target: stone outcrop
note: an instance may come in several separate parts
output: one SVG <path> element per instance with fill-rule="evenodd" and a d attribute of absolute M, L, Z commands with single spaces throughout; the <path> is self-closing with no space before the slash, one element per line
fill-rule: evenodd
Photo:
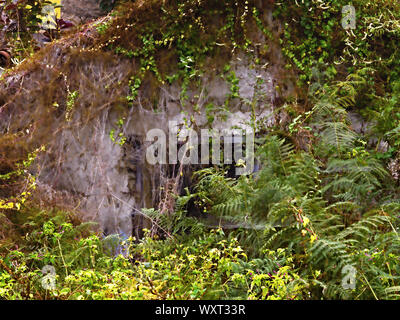
<path fill-rule="evenodd" d="M 97 18 L 105 13 L 100 8 L 99 0 L 62 0 L 61 3 L 63 7 L 62 8 L 61 15 L 64 20 L 69 20 L 77 24 L 85 22 Z"/>
<path fill-rule="evenodd" d="M 26 128 L 27 136 L 26 141 L 32 138 L 37 143 L 46 144 L 47 152 L 41 159 L 37 173 L 39 186 L 51 196 L 50 190 L 68 192 L 76 199 L 76 207 L 88 219 L 98 221 L 105 233 L 139 234 L 144 219 L 139 209 L 153 207 L 165 198 L 165 190 L 170 178 L 176 177 L 177 168 L 149 164 L 143 159 L 147 143 L 145 138 L 148 131 L 155 128 L 168 132 L 168 122 L 174 119 L 180 127 L 189 123 L 197 129 L 210 127 L 207 107 L 214 105 L 212 127 L 217 129 L 237 127 L 248 128 L 254 114 L 257 122 L 267 124 L 277 120 L 271 115 L 278 95 L 289 96 L 294 94 L 294 85 L 285 78 L 286 72 L 279 46 L 270 43 L 270 59 L 257 64 L 249 55 L 239 51 L 225 60 L 221 57 L 210 57 L 200 83 L 187 89 L 187 99 L 182 100 L 182 89 L 178 83 L 153 86 L 150 78 L 145 78 L 132 105 L 128 106 L 124 98 L 130 94 L 129 81 L 134 69 L 132 59 L 108 52 L 85 50 L 96 36 L 96 27 L 90 28 L 48 46 L 40 54 L 40 58 L 22 66 L 20 70 L 8 77 L 0 86 L 0 99 L 3 105 L 0 124 L 0 132 Z M 66 19 L 91 19 L 100 14 L 96 1 L 65 1 L 63 14 Z M 224 107 L 232 86 L 221 76 L 225 65 L 229 65 L 237 80 L 239 98 L 229 100 L 229 112 Z M 254 31 L 253 37 L 257 43 L 266 43 L 269 39 L 260 31 Z M 275 29 L 277 24 L 267 10 L 263 19 Z M 120 133 L 127 141 L 122 145 L 114 140 Z M 71 103 L 71 98 L 73 91 L 78 94 Z M 275 85 L 280 84 L 279 94 Z"/>

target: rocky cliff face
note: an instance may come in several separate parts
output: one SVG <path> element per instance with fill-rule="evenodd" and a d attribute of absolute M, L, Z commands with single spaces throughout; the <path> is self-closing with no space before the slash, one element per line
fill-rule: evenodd
<path fill-rule="evenodd" d="M 201 96 L 197 103 L 201 107 L 194 112 L 192 104 L 185 108 L 181 108 L 180 88 L 176 86 L 161 87 L 158 99 L 157 114 L 140 106 L 131 107 L 124 119 L 124 124 L 119 131 L 117 124 L 120 114 L 114 110 L 107 108 L 90 121 L 77 128 L 65 129 L 60 132 L 51 153 L 62 155 L 63 162 L 53 166 L 49 158 L 43 164 L 44 170 L 40 176 L 40 181 L 51 185 L 58 190 L 68 190 L 82 199 L 82 211 L 94 213 L 95 217 L 108 232 L 122 232 L 128 235 L 132 228 L 131 217 L 136 215 L 135 208 L 153 207 L 162 196 L 160 188 L 165 187 L 168 177 L 165 168 L 150 165 L 145 162 L 146 133 L 152 129 L 161 129 L 168 134 L 168 121 L 176 121 L 178 126 L 182 126 L 192 117 L 192 122 L 201 127 L 208 127 L 205 106 L 210 103 L 221 104 L 229 92 L 228 84 L 218 77 L 211 75 L 204 79 L 199 91 L 190 92 L 190 97 Z M 251 101 L 258 98 L 257 121 L 272 122 L 270 100 L 274 90 L 272 85 L 273 75 L 264 69 L 252 69 L 245 59 L 232 61 L 239 78 L 239 90 L 242 98 Z M 251 114 L 249 106 L 238 100 L 236 106 L 229 114 L 221 113 L 221 119 L 215 121 L 212 128 L 225 129 L 236 127 L 248 127 Z M 112 130 L 123 133 L 127 140 L 122 147 L 111 140 L 109 134 Z M 256 88 L 256 80 L 262 76 L 266 81 L 263 86 Z M 82 115 L 76 114 L 73 121 L 77 121 Z M 112 77 L 107 81 L 114 82 L 119 80 Z M 256 98 L 261 92 L 263 97 Z M 78 91 L 83 91 L 81 86 Z M 81 97 L 86 100 L 91 98 Z"/>
<path fill-rule="evenodd" d="M 196 129 L 212 127 L 218 129 L 238 127 L 247 128 L 251 127 L 250 119 L 267 124 L 278 120 L 272 114 L 279 95 L 288 96 L 295 94 L 293 84 L 286 78 L 279 46 L 270 41 L 260 30 L 254 30 L 252 36 L 255 43 L 270 44 L 269 58 L 257 57 L 257 47 L 253 48 L 253 55 L 240 49 L 227 57 L 209 56 L 205 63 L 204 73 L 196 85 L 188 88 L 183 100 L 181 83 L 154 85 L 151 76 L 144 78 L 134 103 L 128 105 L 125 99 L 131 92 L 132 73 L 136 66 L 132 59 L 107 52 L 94 50 L 94 44 L 99 35 L 95 26 L 46 47 L 38 58 L 23 65 L 1 84 L 0 97 L 4 104 L 0 128 L 4 133 L 24 128 L 27 141 L 47 145 L 47 153 L 41 157 L 36 173 L 41 192 L 53 200 L 59 192 L 67 193 L 63 200 L 69 199 L 87 219 L 98 221 L 105 233 L 139 234 L 146 220 L 139 209 L 154 207 L 168 198 L 167 190 L 170 179 L 180 179 L 176 169 L 170 166 L 150 165 L 145 161 L 146 133 L 156 127 L 168 133 L 168 124 L 173 119 L 180 127 L 188 125 Z M 99 12 L 95 2 L 64 1 L 64 15 L 89 18 L 97 16 Z M 232 90 L 232 82 L 227 81 L 223 70 L 228 65 L 239 94 L 233 99 L 229 99 L 229 111 L 224 107 Z M 273 20 L 271 13 L 265 10 L 263 21 L 278 33 L 277 22 Z M 214 106 L 212 112 L 213 120 L 210 124 L 210 106 Z M 125 139 L 125 144 L 120 143 L 119 135 Z"/>

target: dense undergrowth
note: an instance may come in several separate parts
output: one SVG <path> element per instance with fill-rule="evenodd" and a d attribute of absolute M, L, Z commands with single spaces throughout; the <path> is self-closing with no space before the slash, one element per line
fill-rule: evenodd
<path fill-rule="evenodd" d="M 80 222 L 75 215 L 58 209 L 42 207 L 30 197 L 35 188 L 35 177 L 28 170 L 35 158 L 44 148 L 29 149 L 23 143 L 2 149 L 0 217 L 0 298 L 5 299 L 396 299 L 400 290 L 399 183 L 400 162 L 398 155 L 400 124 L 399 100 L 400 88 L 400 68 L 397 45 L 400 34 L 400 4 L 396 1 L 354 0 L 357 22 L 355 30 L 345 30 L 341 25 L 341 9 L 348 1 L 335 0 L 329 1 L 265 1 L 284 26 L 279 41 L 287 61 L 287 69 L 298 76 L 298 96 L 283 100 L 276 113 L 278 118 L 284 114 L 289 121 L 279 121 L 271 128 L 257 127 L 257 156 L 262 165 L 259 172 L 236 179 L 228 178 L 224 167 L 206 168 L 195 173 L 193 190 L 177 197 L 175 212 L 161 216 L 156 209 L 145 211 L 155 220 L 159 233 L 150 232 L 144 239 L 125 239 L 122 244 L 117 236 L 104 237 L 90 224 Z M 145 80 L 152 89 L 164 83 L 178 81 L 182 88 L 182 104 L 187 101 L 187 87 L 196 85 L 207 65 L 207 56 L 219 56 L 228 59 L 235 50 L 245 50 L 259 65 L 269 59 L 267 45 L 253 46 L 251 29 L 256 27 L 271 41 L 275 33 L 263 24 L 260 7 L 251 2 L 190 0 L 170 2 L 148 1 L 122 3 L 112 15 L 113 19 L 96 24 L 97 39 L 85 42 L 84 54 L 104 52 L 135 60 L 135 71 L 125 79 L 130 91 L 121 104 L 134 105 Z M 210 229 L 194 218 L 187 217 L 188 203 L 194 203 L 205 215 L 211 214 L 238 224 L 237 230 Z M 67 114 L 71 113 L 79 96 L 69 86 L 62 121 L 71 121 Z M 360 113 L 370 124 L 366 131 L 354 131 L 349 113 Z M 54 266 L 56 277 L 46 277 L 56 285 L 47 291 L 42 268 L 47 265 Z M 230 99 L 239 98 L 234 74 L 230 74 L 231 93 L 224 107 L 229 108 Z M 2 144 L 24 140 L 8 133 L 2 137 Z M 147 102 L 153 106 L 151 94 Z M 150 18 L 159 15 L 158 21 Z"/>

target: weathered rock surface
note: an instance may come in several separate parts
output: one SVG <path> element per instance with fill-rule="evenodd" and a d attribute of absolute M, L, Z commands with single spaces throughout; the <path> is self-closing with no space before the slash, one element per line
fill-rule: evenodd
<path fill-rule="evenodd" d="M 213 128 L 220 129 L 235 127 L 249 128 L 254 111 L 256 120 L 267 124 L 276 120 L 271 114 L 278 95 L 289 96 L 294 94 L 294 86 L 286 79 L 280 48 L 272 45 L 270 60 L 257 64 L 246 54 L 238 52 L 222 64 L 229 64 L 237 77 L 240 97 L 229 102 L 229 113 L 223 108 L 230 91 L 230 84 L 221 77 L 221 70 L 215 69 L 214 57 L 210 57 L 210 67 L 203 76 L 197 88 L 191 86 L 187 93 L 188 98 L 183 102 L 181 94 L 182 88 L 177 84 L 168 85 L 152 88 L 146 78 L 139 91 L 137 99 L 131 106 L 127 106 L 125 98 L 131 93 L 128 84 L 133 67 L 131 59 L 102 52 L 84 52 L 85 44 L 82 38 L 92 39 L 95 35 L 95 28 L 90 28 L 79 34 L 50 45 L 41 54 L 40 58 L 8 77 L 0 87 L 0 99 L 3 103 L 0 125 L 0 132 L 8 132 L 25 128 L 28 133 L 26 139 L 35 139 L 35 143 L 47 144 L 47 152 L 40 160 L 40 168 L 37 173 L 39 186 L 51 196 L 52 191 L 68 192 L 75 200 L 76 207 L 89 219 L 97 221 L 106 233 L 121 233 L 128 235 L 140 229 L 143 218 L 139 212 L 140 208 L 153 207 L 166 194 L 163 188 L 171 177 L 161 165 L 149 165 L 144 158 L 147 143 L 145 137 L 150 129 L 159 128 L 168 134 L 168 123 L 173 120 L 182 126 L 188 123 L 195 129 L 204 128 L 210 125 L 206 107 L 211 104 L 216 107 L 212 112 L 214 117 Z M 82 17 L 89 20 L 100 13 L 96 8 L 96 1 L 68 1 L 64 0 L 64 18 Z M 79 93 L 68 115 L 70 121 L 65 121 L 68 100 L 72 92 Z M 110 135 L 116 137 L 121 133 L 127 142 L 122 146 L 111 139 Z M 255 32 L 255 37 L 260 44 L 268 41 L 262 32 Z M 277 25 L 268 12 L 264 18 L 270 24 Z M 279 93 L 275 89 L 276 82 L 282 87 Z M 123 119 L 123 125 L 118 125 L 119 119 Z"/>
<path fill-rule="evenodd" d="M 105 13 L 100 9 L 99 0 L 61 0 L 62 7 L 62 18 L 65 20 L 69 20 L 77 24 L 85 22 L 96 18 Z"/>

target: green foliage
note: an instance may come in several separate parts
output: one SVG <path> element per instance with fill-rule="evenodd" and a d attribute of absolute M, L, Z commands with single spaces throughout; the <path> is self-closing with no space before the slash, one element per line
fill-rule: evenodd
<path fill-rule="evenodd" d="M 43 145 L 27 155 L 27 159 L 15 164 L 15 169 L 4 174 L 0 174 L 0 187 L 4 184 L 11 189 L 11 185 L 14 183 L 21 183 L 21 179 L 23 187 L 10 197 L 4 198 L 5 197 L 0 198 L 0 215 L 1 211 L 11 209 L 20 210 L 22 205 L 26 202 L 31 195 L 31 192 L 36 189 L 36 177 L 28 173 L 28 170 L 32 165 L 39 153 L 45 150 L 45 148 Z"/>
<path fill-rule="evenodd" d="M 354 100 L 342 95 L 341 88 L 354 86 L 354 78 L 349 77 L 347 81 L 330 86 L 325 86 L 314 107 L 303 115 L 299 115 L 289 127 L 291 133 L 280 136 L 275 132 L 265 135 L 258 150 L 258 156 L 263 165 L 262 170 L 253 176 L 242 176 L 237 179 L 226 178 L 224 170 L 211 168 L 201 170 L 197 174 L 197 183 L 194 195 L 198 207 L 205 212 L 239 225 L 239 240 L 249 257 L 260 258 L 266 250 L 287 250 L 297 273 L 296 279 L 303 285 L 311 299 L 389 299 L 397 297 L 399 280 L 396 260 L 398 256 L 393 251 L 390 242 L 397 248 L 399 222 L 397 213 L 398 207 L 398 197 L 393 194 L 393 183 L 382 161 L 363 139 L 362 135 L 354 132 L 350 125 L 345 107 Z M 353 266 L 357 271 L 355 289 L 349 290 L 342 287 L 343 271 L 346 266 Z M 307 146 L 301 148 L 295 143 L 302 132 L 309 132 Z M 352 96 L 352 90 L 348 90 L 348 96 Z"/>
<path fill-rule="evenodd" d="M 111 140 L 111 141 L 120 146 L 122 146 L 126 143 L 127 139 L 124 135 L 123 130 L 124 119 L 122 118 L 120 118 L 117 123 L 118 131 L 121 131 L 117 133 L 117 138 L 115 137 L 116 131 L 115 129 L 110 130 L 109 136 Z"/>
<path fill-rule="evenodd" d="M 8 251 L 0 260 L 0 298 L 7 299 L 181 299 L 267 298 L 272 299 L 300 298 L 305 286 L 299 280 L 290 258 L 283 249 L 276 251 L 268 251 L 263 259 L 249 260 L 234 235 L 226 235 L 221 229 L 208 232 L 203 230 L 189 238 L 179 236 L 161 241 L 148 237 L 136 244 L 130 238 L 126 241 L 128 256 L 117 255 L 113 257 L 110 253 L 111 245 L 121 243 L 113 235 L 102 239 L 82 224 L 73 225 L 68 214 L 57 212 L 50 218 L 48 212 L 39 212 L 30 217 L 22 227 L 25 232 L 29 231 L 25 237 L 21 248 Z M 43 274 L 40 272 L 45 265 L 52 265 L 56 269 L 55 290 L 47 290 L 42 287 Z"/>
<path fill-rule="evenodd" d="M 72 113 L 73 113 L 76 100 L 78 98 L 79 94 L 79 92 L 77 91 L 73 91 L 71 92 L 68 88 L 68 92 L 66 104 L 66 108 L 65 117 L 67 121 L 71 121 Z"/>
<path fill-rule="evenodd" d="M 97 32 L 101 35 L 104 35 L 107 31 L 107 30 L 109 27 L 110 26 L 108 22 L 102 22 L 104 23 L 99 23 L 96 27 Z"/>
<path fill-rule="evenodd" d="M 207 58 L 213 55 L 232 55 L 235 51 L 242 50 L 251 54 L 250 46 L 253 42 L 249 37 L 249 24 L 253 23 L 265 33 L 270 35 L 260 19 L 260 14 L 253 1 L 227 1 L 223 2 L 212 0 L 203 1 L 191 0 L 187 1 L 164 2 L 150 5 L 153 16 L 156 14 L 161 18 L 156 21 L 150 18 L 148 20 L 125 17 L 125 16 L 112 22 L 107 29 L 101 26 L 101 45 L 138 62 L 138 69 L 130 80 L 131 93 L 128 97 L 128 102 L 133 103 L 137 97 L 137 91 L 145 81 L 154 76 L 157 84 L 172 83 L 178 80 L 181 87 L 181 102 L 182 106 L 188 98 L 187 92 L 190 86 L 198 86 L 205 69 Z M 227 80 L 231 86 L 233 96 L 237 96 L 237 81 L 233 74 L 229 74 Z M 127 31 L 135 26 L 135 33 L 131 33 L 129 41 L 123 41 L 124 35 L 123 30 Z M 121 27 L 129 21 L 124 30 Z"/>

